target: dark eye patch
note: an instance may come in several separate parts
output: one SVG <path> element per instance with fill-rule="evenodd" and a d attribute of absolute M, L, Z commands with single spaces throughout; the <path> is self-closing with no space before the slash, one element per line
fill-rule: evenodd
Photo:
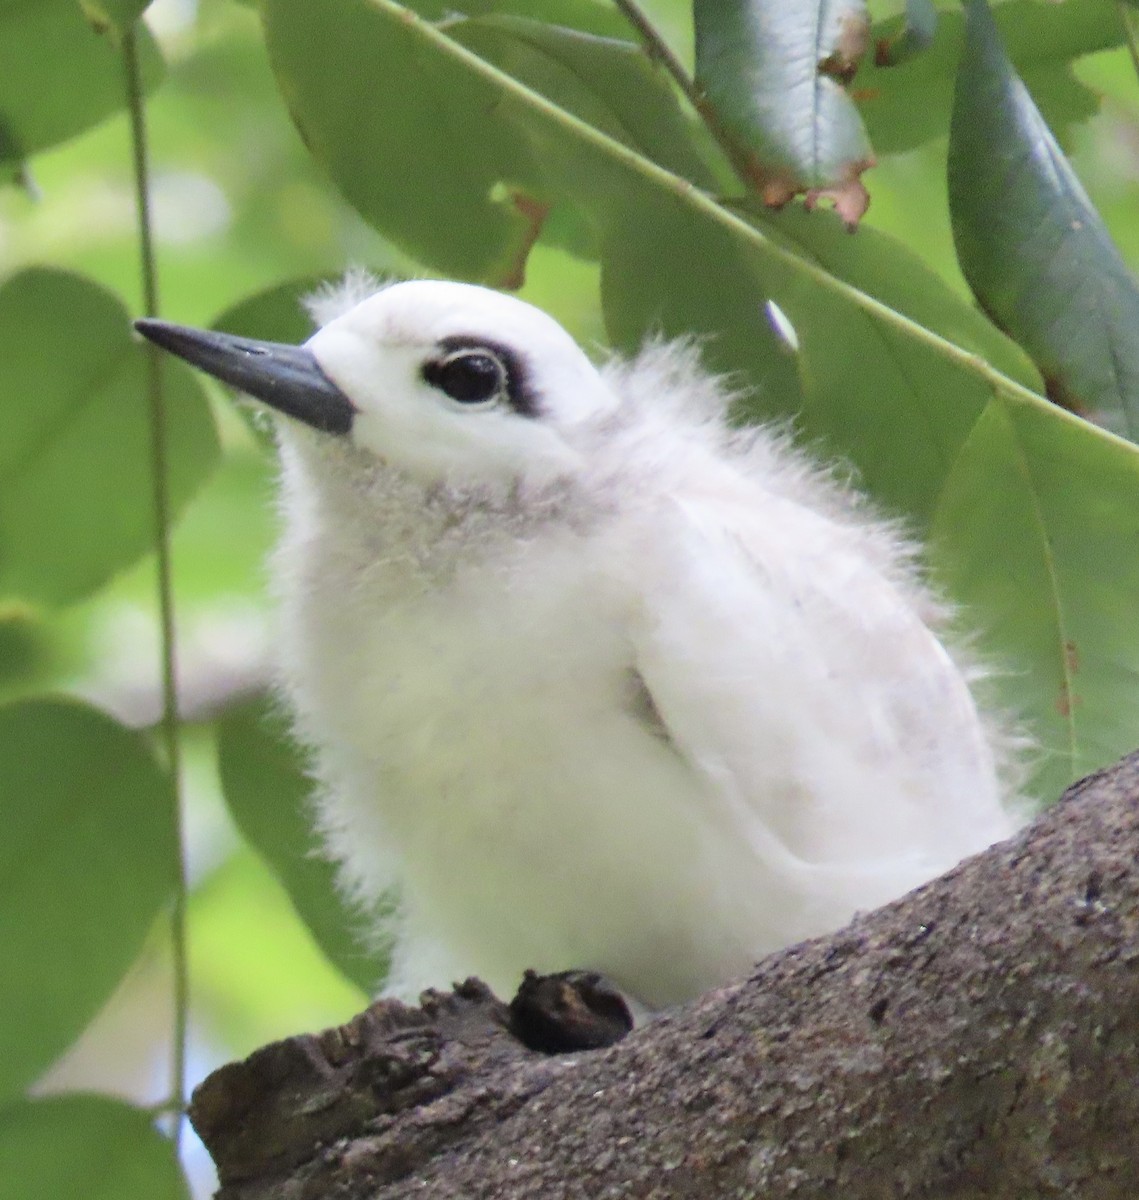
<path fill-rule="evenodd" d="M 496 356 L 484 350 L 463 350 L 454 352 L 446 358 L 425 364 L 423 377 L 457 403 L 475 405 L 484 404 L 506 395 L 506 367 Z"/>
<path fill-rule="evenodd" d="M 521 416 L 537 417 L 538 411 L 522 358 L 512 348 L 481 338 L 460 335 L 441 339 L 437 355 L 423 364 L 422 373 L 424 380 L 460 403 L 478 404 L 492 399 L 496 392 L 503 395 L 512 410 Z"/>

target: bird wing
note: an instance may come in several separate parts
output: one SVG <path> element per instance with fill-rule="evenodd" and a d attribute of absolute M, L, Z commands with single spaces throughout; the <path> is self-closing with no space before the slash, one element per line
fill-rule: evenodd
<path fill-rule="evenodd" d="M 862 876 L 897 869 L 896 895 L 1010 831 L 998 800 L 993 755 L 964 675 L 921 616 L 931 601 L 897 569 L 890 573 L 854 522 L 844 524 L 788 499 L 773 496 L 761 506 L 732 499 L 677 497 L 657 512 L 630 555 L 640 570 L 638 611 L 632 623 L 633 654 L 652 733 L 664 729 L 675 749 L 702 779 L 725 828 L 754 842 L 758 853 L 791 873 L 846 872 L 859 896 Z"/>

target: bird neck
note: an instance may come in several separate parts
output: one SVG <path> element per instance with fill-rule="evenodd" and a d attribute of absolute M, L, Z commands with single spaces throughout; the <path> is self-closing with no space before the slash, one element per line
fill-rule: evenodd
<path fill-rule="evenodd" d="M 584 498 L 572 479 L 558 479 L 538 486 L 423 483 L 345 442 L 289 430 L 280 440 L 282 508 L 287 541 L 310 544 L 324 559 L 334 555 L 343 566 L 367 572 L 375 583 L 382 577 L 399 593 L 418 586 L 438 587 L 466 564 L 487 562 L 498 550 L 515 544 L 552 525 L 583 527 L 598 519 L 597 505 Z"/>

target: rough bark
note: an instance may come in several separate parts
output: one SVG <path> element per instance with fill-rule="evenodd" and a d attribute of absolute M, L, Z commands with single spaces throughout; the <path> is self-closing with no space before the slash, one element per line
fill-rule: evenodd
<path fill-rule="evenodd" d="M 427 999 L 422 1009 L 381 1002 L 341 1029 L 279 1042 L 213 1074 L 196 1093 L 191 1117 L 219 1164 L 222 1200 L 385 1200 L 396 1197 L 601 1198 L 841 1197 L 845 1200 L 894 1197 L 1134 1199 L 1139 1166 L 1139 754 L 1081 783 L 1023 833 L 832 936 L 786 949 L 762 962 L 749 978 L 654 1021 L 611 1049 L 549 1058 L 525 1050 L 506 1033 L 503 1007 L 476 983 Z"/>

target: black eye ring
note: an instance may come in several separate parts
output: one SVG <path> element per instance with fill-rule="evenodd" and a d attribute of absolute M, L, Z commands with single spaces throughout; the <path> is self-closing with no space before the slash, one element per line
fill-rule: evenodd
<path fill-rule="evenodd" d="M 499 357 L 490 350 L 481 348 L 455 350 L 443 358 L 426 363 L 423 369 L 424 379 L 457 403 L 468 406 L 488 406 L 500 400 L 508 394 L 508 373 L 505 365 Z"/>

